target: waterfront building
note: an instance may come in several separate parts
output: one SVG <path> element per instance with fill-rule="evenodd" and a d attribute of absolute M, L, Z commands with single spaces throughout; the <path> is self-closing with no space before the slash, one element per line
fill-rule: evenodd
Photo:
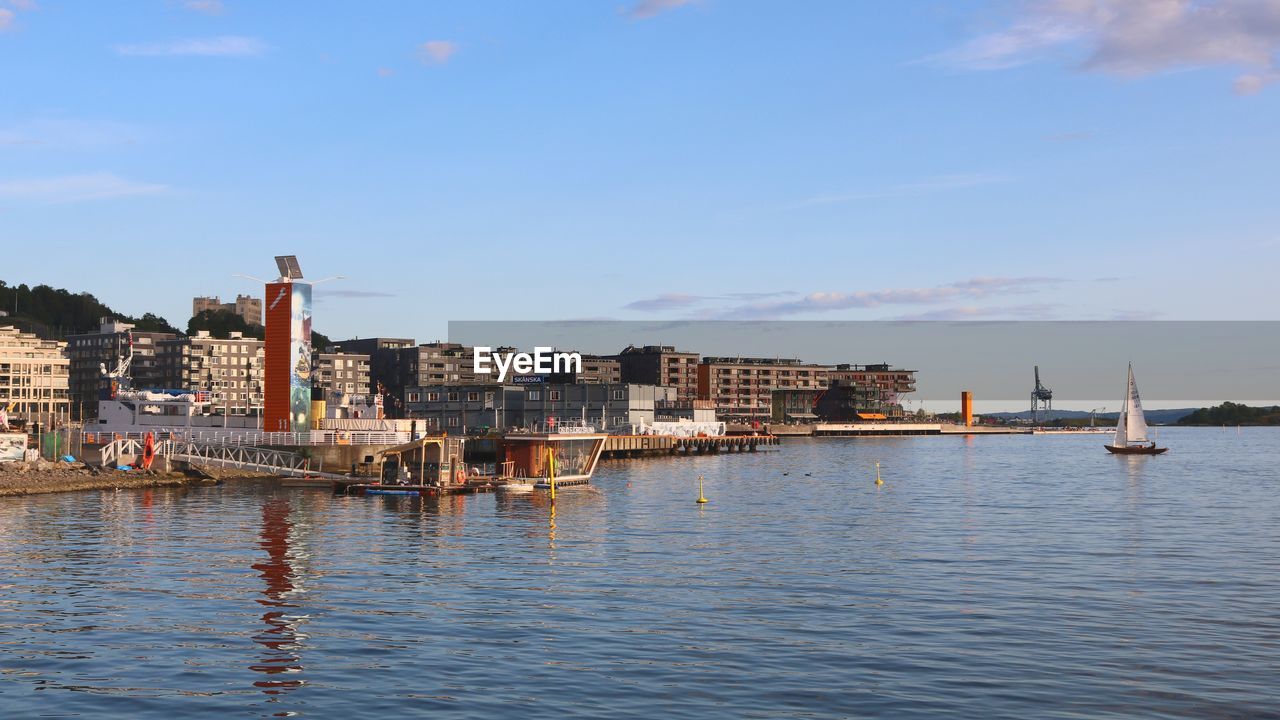
<path fill-rule="evenodd" d="M 365 354 L 338 352 L 314 352 L 313 357 L 312 380 L 312 389 L 320 391 L 319 397 L 327 400 L 344 396 L 360 395 L 368 393 L 370 380 L 370 357 Z"/>
<path fill-rule="evenodd" d="M 5 409 L 10 417 L 22 417 L 37 422 L 44 418 L 67 418 L 70 411 L 69 388 L 69 360 L 66 354 L 67 343 L 60 341 L 40 339 L 37 335 L 22 332 L 12 326 L 0 326 L 0 409 Z"/>
<path fill-rule="evenodd" d="M 839 364 L 828 375 L 828 386 L 824 389 L 775 389 L 772 394 L 771 421 L 777 423 L 835 422 L 844 423 L 901 418 L 904 414 L 900 394 L 915 391 L 915 370 L 892 369 L 888 364 L 868 365 Z"/>
<path fill-rule="evenodd" d="M 880 410 L 893 417 L 902 415 L 901 395 L 915 391 L 916 371 L 893 368 L 887 363 L 862 365 L 848 364 L 837 364 L 829 375 L 832 384 L 838 383 L 856 386 L 872 394 L 871 402 L 885 410 Z"/>
<path fill-rule="evenodd" d="M 769 421 L 772 414 L 773 391 L 779 389 L 822 389 L 827 387 L 830 366 L 804 363 L 797 359 L 775 358 L 707 357 L 698 365 L 698 393 L 700 399 L 714 401 L 717 419 L 730 423 L 756 424 Z"/>
<path fill-rule="evenodd" d="M 657 417 L 659 406 L 676 402 L 676 389 L 649 385 L 619 383 L 532 383 L 528 384 L 454 384 L 411 387 L 406 391 L 403 404 L 408 417 L 422 421 L 425 431 L 459 432 L 481 428 L 516 429 L 541 429 L 580 423 L 584 420 L 598 430 L 616 430 L 643 423 L 652 424 Z"/>
<path fill-rule="evenodd" d="M 208 331 L 200 331 L 194 336 L 164 340 L 157 344 L 156 357 L 159 368 L 157 387 L 206 393 L 213 413 L 233 416 L 261 415 L 264 399 L 264 341 L 233 332 L 225 339 L 212 337 Z M 135 382 L 136 387 L 146 387 Z"/>
<path fill-rule="evenodd" d="M 627 383 L 646 384 L 676 388 L 678 399 L 682 401 L 692 401 L 699 398 L 698 389 L 698 375 L 699 353 L 679 351 L 672 346 L 648 345 L 641 347 L 631 345 L 619 352 L 616 357 L 620 365 L 621 374 L 620 381 Z"/>
<path fill-rule="evenodd" d="M 193 297 L 193 306 L 192 316 L 194 317 L 205 311 L 223 311 L 237 315 L 244 319 L 247 324 L 254 326 L 262 326 L 262 300 L 251 296 L 238 294 L 234 303 L 223 303 L 218 296 Z"/>
<path fill-rule="evenodd" d="M 109 318 L 102 318 L 98 332 L 72 335 L 67 338 L 67 353 L 69 360 L 69 397 L 73 414 L 79 417 L 96 417 L 99 391 L 106 386 L 102 369 L 114 370 L 131 349 L 133 358 L 129 373 L 136 387 L 156 386 L 159 382 L 159 372 L 156 360 L 156 349 L 159 342 L 175 339 L 177 335 L 170 333 L 135 331 L 133 325 Z"/>
<path fill-rule="evenodd" d="M 556 384 L 619 384 L 623 382 L 620 363 L 615 357 L 584 354 L 580 354 L 581 360 L 581 370 L 547 375 L 546 382 Z"/>
<path fill-rule="evenodd" d="M 372 394 L 377 394 L 379 387 L 390 388 L 397 386 L 403 391 L 402 379 L 405 375 L 401 369 L 402 351 L 415 347 L 415 340 L 411 338 L 396 338 L 377 337 L 350 339 L 334 343 L 333 350 L 340 352 L 365 355 L 369 357 L 370 370 L 367 391 Z"/>

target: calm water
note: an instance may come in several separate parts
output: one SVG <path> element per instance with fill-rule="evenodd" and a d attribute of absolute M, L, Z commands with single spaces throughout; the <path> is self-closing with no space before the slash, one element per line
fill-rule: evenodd
<path fill-rule="evenodd" d="M 73 494 L 0 500 L 0 717 L 394 717 L 406 715 L 533 717 L 904 717 L 948 713 L 973 717 L 1280 717 L 1280 431 L 1163 430 L 1172 452 L 1156 459 L 1105 455 L 1098 436 L 791 441 L 774 453 L 607 463 L 593 487 L 562 491 L 553 519 L 543 496 L 452 498 L 436 504 L 409 498 L 335 498 L 325 492 L 241 483 L 201 489 Z M 697 474 L 704 474 L 711 505 L 695 506 Z M 876 459 L 882 461 L 885 486 L 872 484 Z"/>

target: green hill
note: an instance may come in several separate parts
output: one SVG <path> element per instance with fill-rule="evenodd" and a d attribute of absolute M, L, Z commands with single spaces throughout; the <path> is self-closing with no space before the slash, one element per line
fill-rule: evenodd
<path fill-rule="evenodd" d="M 8 313 L 7 317 L 0 318 L 0 324 L 10 324 L 48 339 L 64 339 L 68 335 L 97 331 L 101 317 L 110 317 L 135 325 L 139 331 L 180 332 L 163 318 L 150 313 L 134 317 L 115 311 L 89 293 L 77 293 L 44 285 L 30 287 L 25 284 L 10 286 L 4 281 L 0 281 L 0 309 Z"/>
<path fill-rule="evenodd" d="M 97 331 L 101 318 L 112 318 L 135 325 L 137 331 L 164 332 L 182 335 L 183 331 L 170 324 L 165 318 L 147 312 L 138 318 L 117 312 L 87 292 L 74 293 L 68 290 L 42 285 L 30 287 L 25 284 L 11 286 L 0 279 L 0 311 L 6 312 L 8 316 L 0 316 L 0 325 L 12 325 L 47 339 L 64 339 L 70 335 Z M 242 331 L 245 337 L 264 338 L 263 326 L 250 326 L 239 315 L 219 310 L 203 312 L 188 322 L 185 334 L 193 334 L 199 330 L 208 330 L 214 337 L 225 338 L 232 331 Z M 324 349 L 332 344 L 328 336 L 312 331 L 313 348 Z"/>
<path fill-rule="evenodd" d="M 1178 425 L 1280 425 L 1280 406 L 1258 407 L 1229 402 L 1225 402 L 1220 405 L 1208 408 L 1201 408 L 1178 420 Z"/>

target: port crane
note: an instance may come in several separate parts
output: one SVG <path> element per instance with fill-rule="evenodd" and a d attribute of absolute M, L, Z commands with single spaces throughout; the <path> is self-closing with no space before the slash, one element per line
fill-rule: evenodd
<path fill-rule="evenodd" d="M 1042 384 L 1040 378 L 1038 365 L 1034 368 L 1035 382 L 1035 386 L 1031 393 L 1031 410 L 1032 418 L 1035 423 L 1039 423 L 1041 409 L 1051 414 L 1052 408 L 1052 399 L 1053 395 L 1052 390 Z"/>

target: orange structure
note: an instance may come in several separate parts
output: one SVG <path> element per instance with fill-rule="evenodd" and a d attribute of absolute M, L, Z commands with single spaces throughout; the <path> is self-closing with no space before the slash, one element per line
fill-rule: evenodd
<path fill-rule="evenodd" d="M 282 276 L 274 282 L 266 284 L 265 308 L 266 320 L 264 351 L 264 430 L 268 432 L 303 432 L 311 430 L 311 314 L 311 284 L 303 280 L 295 256 L 276 257 Z"/>
<path fill-rule="evenodd" d="M 961 414 L 965 427 L 972 427 L 973 423 L 973 396 L 971 391 L 962 391 L 961 396 Z"/>

